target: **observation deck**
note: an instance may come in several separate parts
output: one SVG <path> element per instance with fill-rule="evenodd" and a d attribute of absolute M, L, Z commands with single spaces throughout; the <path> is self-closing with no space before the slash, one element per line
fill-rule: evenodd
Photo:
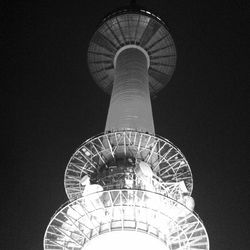
<path fill-rule="evenodd" d="M 115 58 L 117 53 L 124 47 L 133 46 L 133 45 L 141 48 L 145 51 L 149 59 L 148 71 L 149 77 L 149 89 L 152 96 L 153 96 L 158 92 L 170 81 L 176 65 L 176 50 L 175 45 L 166 25 L 159 17 L 148 11 L 130 6 L 130 7 L 117 11 L 105 17 L 91 39 L 88 51 L 88 61 L 89 69 L 94 80 L 106 93 L 111 93 L 114 79 Z"/>

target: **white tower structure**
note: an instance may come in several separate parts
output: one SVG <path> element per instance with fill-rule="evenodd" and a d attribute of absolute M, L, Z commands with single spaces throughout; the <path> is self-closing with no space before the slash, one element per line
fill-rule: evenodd
<path fill-rule="evenodd" d="M 69 161 L 65 173 L 65 188 L 69 201 L 54 214 L 46 230 L 44 238 L 44 249 L 75 250 L 149 249 L 186 250 L 209 250 L 208 236 L 201 220 L 194 210 L 194 201 L 191 196 L 193 185 L 192 174 L 187 160 L 178 148 L 166 139 L 155 135 L 150 96 L 153 96 L 167 84 L 173 74 L 176 62 L 176 49 L 172 38 L 165 23 L 157 16 L 135 5 L 113 12 L 104 19 L 91 39 L 88 51 L 88 62 L 90 71 L 97 84 L 106 92 L 112 94 L 104 133 L 87 140 L 77 149 Z"/>

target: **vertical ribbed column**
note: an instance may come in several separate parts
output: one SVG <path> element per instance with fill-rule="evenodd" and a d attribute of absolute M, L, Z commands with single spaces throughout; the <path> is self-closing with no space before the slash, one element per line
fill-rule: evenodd
<path fill-rule="evenodd" d="M 154 134 L 154 127 L 151 104 L 149 88 L 147 58 L 143 52 L 136 48 L 128 48 L 122 51 L 121 51 L 117 58 L 115 68 L 114 80 L 110 104 L 106 123 L 105 132 L 123 130 L 135 130 Z"/>

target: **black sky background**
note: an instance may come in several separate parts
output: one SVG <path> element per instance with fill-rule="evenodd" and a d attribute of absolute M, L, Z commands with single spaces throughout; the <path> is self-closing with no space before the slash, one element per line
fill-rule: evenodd
<path fill-rule="evenodd" d="M 109 12 L 128 3 L 122 0 L 98 1 L 2 1 L 0 5 L 1 31 L 1 84 L 0 88 L 1 112 L 1 200 L 1 231 L 0 250 L 36 250 L 43 249 L 43 235 L 51 216 L 67 200 L 63 184 L 64 172 L 70 156 L 83 141 L 103 131 L 110 98 L 102 92 L 93 81 L 88 71 L 86 54 L 89 41 L 101 19 Z M 156 132 L 176 144 L 186 156 L 191 166 L 194 180 L 193 196 L 196 202 L 196 211 L 203 220 L 210 238 L 211 250 L 248 250 L 250 245 L 249 222 L 249 154 L 247 150 L 247 99 L 249 43 L 247 39 L 247 21 L 248 1 L 190 1 L 142 0 L 137 3 L 149 8 L 166 21 L 176 44 L 178 55 L 176 71 L 171 81 L 152 102 Z"/>

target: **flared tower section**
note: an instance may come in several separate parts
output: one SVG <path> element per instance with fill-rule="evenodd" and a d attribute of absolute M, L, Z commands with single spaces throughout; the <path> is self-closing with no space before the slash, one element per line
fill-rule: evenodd
<path fill-rule="evenodd" d="M 88 62 L 90 71 L 96 83 L 106 92 L 111 94 L 111 98 L 104 133 L 87 140 L 75 151 L 66 168 L 64 183 L 69 202 L 59 209 L 52 218 L 47 228 L 44 239 L 44 249 L 56 249 L 85 250 L 100 249 L 106 250 L 119 249 L 143 249 L 194 250 L 209 250 L 208 236 L 201 220 L 194 211 L 194 201 L 191 196 L 193 185 L 192 175 L 188 162 L 180 150 L 169 141 L 155 134 L 150 96 L 155 96 L 170 80 L 176 64 L 176 49 L 172 38 L 164 22 L 152 13 L 134 6 L 115 11 L 103 20 L 91 39 L 88 51 Z"/>

